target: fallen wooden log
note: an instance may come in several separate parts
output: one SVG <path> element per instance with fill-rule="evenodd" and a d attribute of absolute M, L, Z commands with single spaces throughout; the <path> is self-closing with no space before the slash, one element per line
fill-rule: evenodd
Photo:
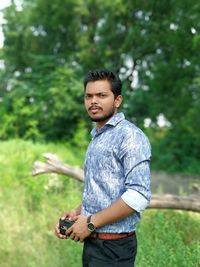
<path fill-rule="evenodd" d="M 149 208 L 164 209 L 175 209 L 191 211 L 200 212 L 200 197 L 196 195 L 190 196 L 180 196 L 168 194 L 163 194 L 165 195 L 153 195 L 150 203 Z"/>
<path fill-rule="evenodd" d="M 50 173 L 54 173 L 63 174 L 71 177 L 79 181 L 84 182 L 84 174 L 82 169 L 81 168 L 72 166 L 64 163 L 55 155 L 51 153 L 46 153 L 43 155 L 46 161 L 47 162 L 43 162 L 37 161 L 33 164 L 32 175 L 34 176 L 42 174 Z M 191 211 L 200 212 L 200 195 L 185 196 L 181 196 L 166 194 L 162 195 L 153 195 L 150 204 L 148 208 L 165 209 L 177 209 Z"/>
<path fill-rule="evenodd" d="M 47 162 L 43 162 L 37 161 L 33 164 L 32 175 L 35 176 L 41 174 L 50 173 L 54 173 L 63 174 L 71 177 L 79 181 L 83 182 L 84 180 L 84 174 L 82 169 L 78 167 L 76 167 L 63 163 L 55 154 L 49 153 L 42 154 Z"/>

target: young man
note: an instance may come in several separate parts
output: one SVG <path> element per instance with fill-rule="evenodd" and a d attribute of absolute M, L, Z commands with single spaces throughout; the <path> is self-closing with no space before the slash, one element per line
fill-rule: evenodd
<path fill-rule="evenodd" d="M 133 124 L 125 119 L 123 113 L 118 113 L 118 109 L 122 103 L 121 88 L 122 86 L 119 77 L 113 72 L 106 70 L 95 70 L 88 73 L 85 79 L 84 85 L 85 93 L 85 107 L 91 120 L 96 122 L 96 127 L 92 131 L 92 140 L 89 145 L 86 154 L 84 170 L 85 180 L 82 203 L 80 206 L 73 210 L 65 213 L 63 217 L 76 221 L 66 232 L 66 236 L 61 235 L 59 229 L 59 223 L 56 227 L 56 235 L 60 238 L 69 238 L 75 241 L 84 242 L 83 255 L 83 267 L 133 267 L 137 250 L 136 229 L 136 225 L 140 220 L 140 213 L 147 207 L 150 200 L 150 170 L 149 166 L 151 154 L 150 144 L 147 138 L 142 131 Z"/>

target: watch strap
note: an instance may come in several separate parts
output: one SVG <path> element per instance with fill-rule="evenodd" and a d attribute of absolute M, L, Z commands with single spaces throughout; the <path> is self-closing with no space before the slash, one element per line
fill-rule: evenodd
<path fill-rule="evenodd" d="M 91 215 L 87 217 L 87 224 L 91 222 L 91 219 L 92 215 Z"/>

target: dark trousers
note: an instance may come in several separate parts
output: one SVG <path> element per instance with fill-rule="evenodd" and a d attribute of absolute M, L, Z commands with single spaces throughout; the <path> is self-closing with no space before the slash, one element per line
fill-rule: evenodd
<path fill-rule="evenodd" d="M 82 259 L 83 263 L 83 267 L 134 267 L 134 263 L 137 251 L 137 242 L 136 235 L 124 238 L 115 240 L 103 240 L 91 238 L 87 238 L 84 242 L 83 253 L 83 257 Z"/>

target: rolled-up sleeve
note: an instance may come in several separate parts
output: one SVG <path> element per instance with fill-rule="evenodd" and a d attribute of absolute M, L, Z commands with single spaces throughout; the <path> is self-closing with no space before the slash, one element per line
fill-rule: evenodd
<path fill-rule="evenodd" d="M 136 211 L 138 212 L 142 212 L 149 204 L 151 196 L 150 187 L 150 177 L 149 162 L 142 162 L 141 164 L 137 166 L 135 172 L 137 172 L 137 175 L 135 181 L 139 181 L 137 183 L 133 183 L 131 187 L 130 183 L 127 189 L 122 196 L 121 196 L 124 202 Z M 141 174 L 140 172 L 141 169 Z"/>
<path fill-rule="evenodd" d="M 135 135 L 130 135 L 124 142 L 122 152 L 124 171 L 125 186 L 126 190 L 121 197 L 125 203 L 135 210 L 135 211 L 140 212 L 144 210 L 148 205 L 150 201 L 151 197 L 150 182 L 150 168 L 151 148 L 148 140 L 146 136 L 140 133 Z"/>

